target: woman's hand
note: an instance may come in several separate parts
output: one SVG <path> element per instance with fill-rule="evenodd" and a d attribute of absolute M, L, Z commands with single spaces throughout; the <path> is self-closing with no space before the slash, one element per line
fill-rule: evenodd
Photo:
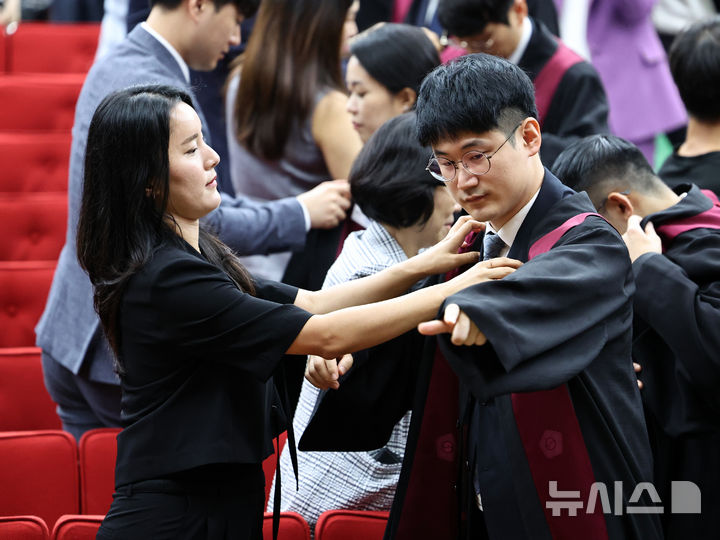
<path fill-rule="evenodd" d="M 305 378 L 316 387 L 322 390 L 335 389 L 339 389 L 339 377 L 345 374 L 352 367 L 353 361 L 352 355 L 348 354 L 339 359 L 325 359 L 321 357 L 313 355 L 308 356 L 305 373 Z"/>
<path fill-rule="evenodd" d="M 447 288 L 446 295 L 449 296 L 463 289 L 475 284 L 487 281 L 501 279 L 512 273 L 523 264 L 521 261 L 504 257 L 499 257 L 477 263 L 464 272 L 443 284 Z"/>
<path fill-rule="evenodd" d="M 469 216 L 462 216 L 457 220 L 444 239 L 411 259 L 412 263 L 417 265 L 418 272 L 423 275 L 431 275 L 445 273 L 461 266 L 476 263 L 479 258 L 479 252 L 471 251 L 463 253 L 458 253 L 458 249 L 465 246 L 464 242 L 467 235 L 473 232 L 484 231 L 485 224 L 474 220 Z"/>

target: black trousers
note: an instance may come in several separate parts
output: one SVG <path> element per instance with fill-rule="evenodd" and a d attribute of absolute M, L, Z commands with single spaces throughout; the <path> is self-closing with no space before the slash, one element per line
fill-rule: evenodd
<path fill-rule="evenodd" d="M 167 478 L 153 479 L 117 487 L 113 502 L 98 532 L 96 539 L 136 540 L 143 539 L 223 540 L 232 539 L 262 540 L 262 529 L 264 505 L 264 476 L 261 464 L 244 465 L 215 465 L 196 469 Z"/>

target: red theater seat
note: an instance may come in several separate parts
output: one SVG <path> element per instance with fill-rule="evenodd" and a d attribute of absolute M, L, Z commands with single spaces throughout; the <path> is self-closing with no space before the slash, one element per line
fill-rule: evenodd
<path fill-rule="evenodd" d="M 61 429 L 61 422 L 56 413 L 56 406 L 45 389 L 41 364 L 40 349 L 35 347 L 24 347 L 20 348 L 6 348 L 0 349 L 0 431 Z"/>
<path fill-rule="evenodd" d="M 4 540 L 48 540 L 50 537 L 48 528 L 45 522 L 40 518 L 36 516 L 11 516 L 7 517 L 0 517 L 0 537 Z"/>
<path fill-rule="evenodd" d="M 388 512 L 373 511 L 329 510 L 319 516 L 315 529 L 315 540 L 382 540 L 389 515 Z"/>
<path fill-rule="evenodd" d="M 110 507 L 114 490 L 114 476 L 117 451 L 117 435 L 121 430 L 117 428 L 99 428 L 85 432 L 79 441 L 79 461 L 80 469 L 81 513 L 86 514 L 106 514 Z"/>
<path fill-rule="evenodd" d="M 265 505 L 267 506 L 269 496 L 277 464 L 278 455 L 282 452 L 287 439 L 287 432 L 284 432 L 279 435 L 280 446 L 278 451 L 277 444 L 277 439 L 273 439 L 273 444 L 275 449 L 275 453 L 264 460 L 262 464 L 265 477 Z"/>
<path fill-rule="evenodd" d="M 59 73 L 86 73 L 91 67 L 97 47 L 100 28 L 100 24 L 60 24 L 24 22 L 18 25 L 17 31 L 7 38 L 9 46 L 6 64 L 6 70 L 11 73 L 34 72 Z"/>
<path fill-rule="evenodd" d="M 0 192 L 67 192 L 69 160 L 71 144 L 71 134 L 69 130 L 60 133 L 48 132 L 20 133 L 16 132 L 0 132 Z"/>
<path fill-rule="evenodd" d="M 0 193 L 0 210 L 5 226 L 4 234 L 0 235 L 0 259 L 4 261 L 57 260 L 64 243 L 67 217 L 67 195 L 63 193 L 29 193 L 6 195 Z"/>
<path fill-rule="evenodd" d="M 6 70 L 5 62 L 6 58 L 6 51 L 5 53 L 6 45 L 6 37 L 4 31 L 0 31 L 0 75 L 4 74 Z"/>
<path fill-rule="evenodd" d="M 75 105 L 85 77 L 85 73 L 53 74 L 13 74 L 0 77 L 0 130 L 9 131 L 69 131 L 73 125 Z"/>
<path fill-rule="evenodd" d="M 42 518 L 45 522 L 54 524 L 62 514 L 75 514 L 79 512 L 79 486 L 77 456 L 77 446 L 73 437 L 64 431 L 54 430 L 45 431 L 26 431 L 0 432 L 0 511 L 0 515 L 33 515 Z"/>
<path fill-rule="evenodd" d="M 310 531 L 309 526 L 305 519 L 300 514 L 293 512 L 282 512 L 280 515 L 278 538 L 281 540 L 310 540 Z M 272 540 L 272 518 L 273 514 L 267 511 L 264 516 L 263 527 L 263 540 Z"/>
<path fill-rule="evenodd" d="M 30 347 L 35 345 L 35 337 L 34 328 L 44 308 L 56 264 L 56 261 L 6 261 L 0 263 L 0 347 Z"/>
<path fill-rule="evenodd" d="M 65 515 L 59 518 L 54 527 L 51 536 L 52 540 L 95 540 L 97 532 L 105 515 L 76 515 Z"/>

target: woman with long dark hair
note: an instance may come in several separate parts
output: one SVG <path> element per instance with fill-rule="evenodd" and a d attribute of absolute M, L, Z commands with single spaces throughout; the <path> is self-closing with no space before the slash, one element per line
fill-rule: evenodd
<path fill-rule="evenodd" d="M 202 139 L 201 123 L 186 93 L 168 86 L 146 86 L 117 91 L 103 100 L 94 114 L 88 133 L 83 196 L 77 234 L 77 254 L 93 285 L 95 305 L 117 362 L 121 380 L 123 432 L 119 433 L 114 500 L 97 538 L 261 538 L 264 494 L 263 459 L 273 452 L 271 438 L 284 429 L 282 407 L 270 378 L 286 355 L 316 354 L 329 359 L 391 339 L 434 315 L 445 297 L 475 282 L 503 277 L 514 269 L 510 266 L 492 268 L 481 262 L 454 280 L 391 300 L 384 300 L 403 293 L 419 278 L 477 260 L 476 253 L 456 254 L 465 234 L 480 224 L 464 218 L 438 246 L 376 275 L 315 293 L 252 278 L 225 245 L 202 229 L 198 220 L 219 205 L 215 168 L 220 158 Z"/>
<path fill-rule="evenodd" d="M 347 178 L 352 163 L 362 145 L 345 110 L 346 97 L 341 72 L 341 50 L 346 19 L 351 12 L 352 0 L 268 0 L 261 3 L 247 48 L 228 83 L 226 110 L 231 177 L 236 192 L 260 200 L 273 200 L 302 193 L 327 180 Z M 319 288 L 326 271 L 334 259 L 340 235 L 340 227 L 327 231 L 311 231 L 305 251 L 309 255 L 291 261 L 289 253 L 243 258 L 243 262 L 257 275 L 304 287 Z"/>

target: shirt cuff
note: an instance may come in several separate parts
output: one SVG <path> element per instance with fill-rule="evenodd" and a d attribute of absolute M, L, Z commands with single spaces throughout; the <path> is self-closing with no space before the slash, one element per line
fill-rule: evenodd
<path fill-rule="evenodd" d="M 296 198 L 297 201 L 300 205 L 303 213 L 305 224 L 305 230 L 306 232 L 310 231 L 311 227 L 311 220 L 309 212 L 305 205 L 298 199 Z"/>

